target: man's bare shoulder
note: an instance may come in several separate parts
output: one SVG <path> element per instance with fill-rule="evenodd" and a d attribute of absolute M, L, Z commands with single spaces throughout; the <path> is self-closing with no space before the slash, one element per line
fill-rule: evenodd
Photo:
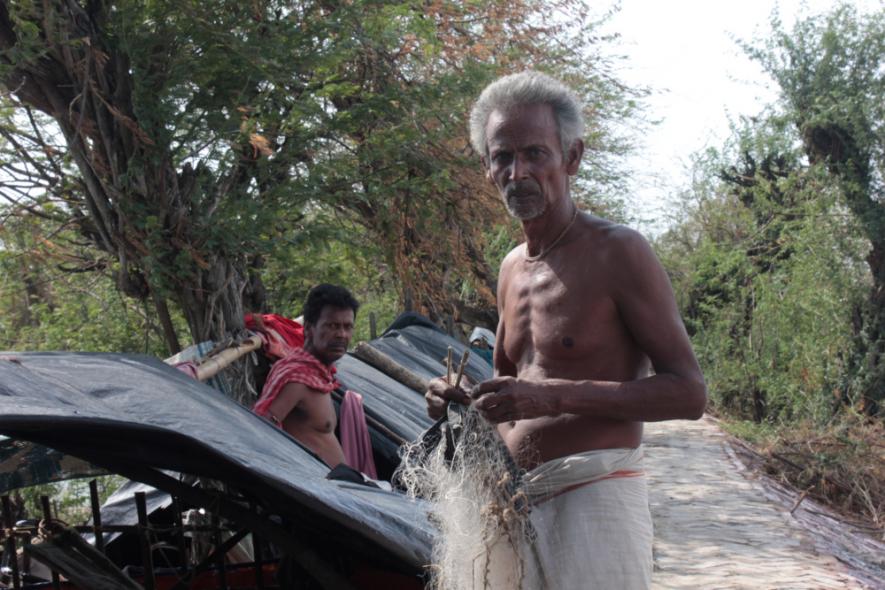
<path fill-rule="evenodd" d="M 502 261 L 499 270 L 499 289 L 505 285 L 509 277 L 512 273 L 518 262 L 524 258 L 524 253 L 525 243 L 520 243 L 509 252 Z"/>
<path fill-rule="evenodd" d="M 672 292 L 667 274 L 648 240 L 637 230 L 618 224 L 611 224 L 606 231 L 605 247 L 606 271 L 609 277 L 612 294 L 619 303 L 634 297 L 648 298 L 651 292 Z"/>
<path fill-rule="evenodd" d="M 643 239 L 640 233 L 627 226 L 605 218 L 597 216 L 583 210 L 578 218 L 577 225 L 582 229 L 581 234 L 585 237 L 589 237 L 607 243 L 616 244 L 623 241 L 637 238 Z"/>
<path fill-rule="evenodd" d="M 310 394 L 323 395 L 322 391 L 313 388 L 303 383 L 296 381 L 287 381 L 280 393 L 289 391 L 289 394 L 293 394 L 302 397 Z"/>
<path fill-rule="evenodd" d="M 630 267 L 631 263 L 643 265 L 651 258 L 656 260 L 650 245 L 644 236 L 638 231 L 627 226 L 594 216 L 586 215 L 584 224 L 585 230 L 585 239 L 591 240 L 595 249 L 606 256 L 611 261 L 621 268 Z"/>
<path fill-rule="evenodd" d="M 511 268 L 520 258 L 524 256 L 525 243 L 523 242 L 513 248 L 504 258 L 500 266 L 502 272 Z"/>
<path fill-rule="evenodd" d="M 303 383 L 295 381 L 289 381 L 283 387 L 277 397 L 277 401 L 285 405 L 290 411 L 297 406 L 312 405 L 314 399 L 326 395 L 321 391 L 313 388 Z"/>
<path fill-rule="evenodd" d="M 314 395 L 322 395 L 322 392 L 309 387 L 306 384 L 295 381 L 288 381 L 282 387 L 271 403 L 268 409 L 269 413 L 276 420 L 283 421 L 297 408 L 302 407 L 306 404 L 310 404 L 310 400 L 314 399 Z"/>

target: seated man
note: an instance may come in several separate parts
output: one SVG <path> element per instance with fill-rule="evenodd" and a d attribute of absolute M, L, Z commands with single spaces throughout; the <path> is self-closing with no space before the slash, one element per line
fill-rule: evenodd
<path fill-rule="evenodd" d="M 303 310 L 305 343 L 303 349 L 296 349 L 288 356 L 277 361 L 273 366 L 253 411 L 259 415 L 267 418 L 314 452 L 331 468 L 346 462 L 343 449 L 335 435 L 337 417 L 330 393 L 340 385 L 335 379 L 335 369 L 332 365 L 346 353 L 353 332 L 355 317 L 359 304 L 346 288 L 322 283 L 309 291 Z"/>

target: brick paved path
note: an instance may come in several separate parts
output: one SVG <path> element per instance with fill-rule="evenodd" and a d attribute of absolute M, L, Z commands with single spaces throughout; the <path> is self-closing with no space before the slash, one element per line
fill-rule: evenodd
<path fill-rule="evenodd" d="M 833 538 L 840 536 L 821 532 L 815 505 L 806 499 L 792 516 L 790 492 L 773 486 L 743 467 L 714 421 L 706 417 L 698 422 L 677 421 L 645 425 L 645 465 L 649 478 L 651 507 L 655 528 L 653 589 L 828 589 L 885 588 L 885 544 L 866 538 L 859 540 L 859 548 L 834 547 Z M 873 561 L 871 569 L 864 570 L 846 565 L 859 556 L 860 560 Z M 804 524 L 802 514 L 807 504 L 810 517 L 817 518 L 811 526 Z"/>

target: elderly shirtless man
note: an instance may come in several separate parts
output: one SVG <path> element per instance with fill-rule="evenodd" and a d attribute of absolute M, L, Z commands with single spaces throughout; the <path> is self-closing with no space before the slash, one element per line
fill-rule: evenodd
<path fill-rule="evenodd" d="M 474 387 L 470 394 L 447 386 L 442 379 L 433 380 L 426 396 L 431 417 L 441 416 L 446 399 L 472 404 L 493 424 L 517 462 L 527 470 L 524 487 L 533 504 L 531 520 L 536 530 L 540 567 L 527 587 L 556 589 L 589 588 L 646 588 L 650 585 L 652 533 L 645 482 L 641 467 L 642 422 L 700 418 L 706 405 L 706 386 L 678 311 L 668 277 L 647 242 L 633 230 L 579 211 L 570 194 L 569 178 L 577 173 L 584 150 L 581 106 L 574 93 L 553 78 L 531 71 L 498 79 L 484 90 L 474 107 L 470 119 L 472 144 L 481 157 L 488 178 L 498 189 L 510 214 L 521 221 L 526 241 L 512 250 L 501 264 L 497 297 L 500 318 L 494 352 L 495 377 Z"/>
<path fill-rule="evenodd" d="M 338 385 L 333 364 L 345 354 L 353 333 L 355 316 L 359 304 L 347 290 L 339 286 L 324 284 L 310 290 L 303 309 L 305 342 L 303 349 L 297 349 L 275 363 L 266 381 L 260 398 L 254 408 L 254 412 L 269 419 L 315 453 L 331 468 L 345 462 L 344 450 L 335 435 L 336 413 L 330 394 Z"/>

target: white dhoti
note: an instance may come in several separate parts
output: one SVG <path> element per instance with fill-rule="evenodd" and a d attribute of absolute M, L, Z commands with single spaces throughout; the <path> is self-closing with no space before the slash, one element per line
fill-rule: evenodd
<path fill-rule="evenodd" d="M 646 479 L 641 469 L 642 449 L 595 450 L 557 459 L 544 463 L 525 475 L 523 488 L 532 505 L 530 520 L 536 534 L 522 587 L 527 590 L 634 589 L 649 589 L 651 581 L 653 528 L 648 504 Z"/>

